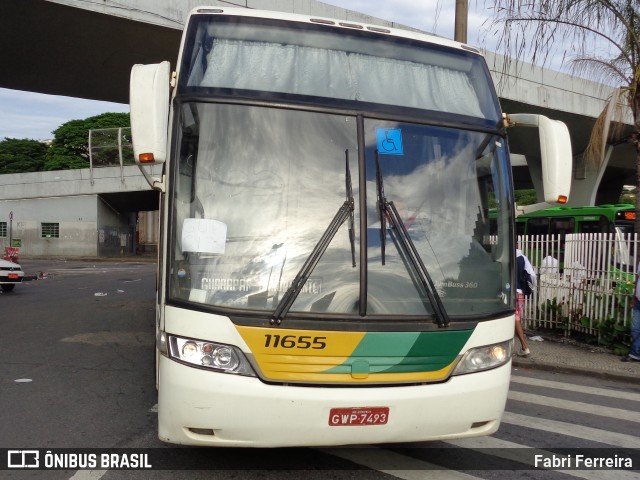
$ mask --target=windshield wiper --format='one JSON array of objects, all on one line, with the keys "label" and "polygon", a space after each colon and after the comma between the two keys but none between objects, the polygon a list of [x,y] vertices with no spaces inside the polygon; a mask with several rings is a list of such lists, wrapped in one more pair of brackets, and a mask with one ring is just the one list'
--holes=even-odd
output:
[{"label": "windshield wiper", "polygon": [[355,251],[355,239],[354,216],[354,203],[351,177],[349,165],[349,151],[348,148],[345,152],[345,160],[346,164],[345,169],[345,186],[346,196],[345,205],[348,201],[351,207],[348,219],[349,220],[348,229],[352,260],[352,267],[356,268]]},{"label": "windshield wiper", "polygon": [[352,266],[356,267],[355,258],[354,206],[354,201],[352,189],[348,150],[346,150],[345,169],[345,179],[346,199],[342,206],[341,206],[300,270],[287,290],[275,309],[270,321],[271,325],[280,325],[282,321],[301,291],[320,259],[324,254],[340,227],[349,218],[349,239],[351,244]]},{"label": "windshield wiper", "polygon": [[380,224],[381,261],[383,266],[385,265],[386,237],[386,217],[385,213],[387,209],[386,204],[386,198],[384,192],[384,188],[382,176],[379,161],[379,154],[377,148],[375,152],[376,170],[376,184],[378,208]]},{"label": "windshield wiper", "polygon": [[404,251],[404,253],[411,263],[426,294],[434,310],[438,326],[440,328],[449,326],[449,318],[434,283],[415,246],[392,200],[388,201],[384,193],[383,179],[380,166],[378,151],[376,150],[375,160],[376,162],[376,181],[381,230],[381,244],[382,264],[385,265],[385,251],[386,223],[385,218],[388,216],[391,226],[395,229],[398,240]]}]

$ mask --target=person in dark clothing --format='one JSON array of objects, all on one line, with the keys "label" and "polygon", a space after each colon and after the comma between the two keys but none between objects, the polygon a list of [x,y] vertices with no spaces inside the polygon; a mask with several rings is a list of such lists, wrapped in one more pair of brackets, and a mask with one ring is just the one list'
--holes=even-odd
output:
[{"label": "person in dark clothing", "polygon": [[516,274],[517,289],[516,298],[515,333],[521,344],[521,350],[517,355],[527,357],[531,354],[527,345],[526,340],[522,326],[521,321],[524,310],[526,296],[531,295],[531,289],[536,287],[536,274],[530,262],[520,249],[516,249],[516,265],[517,269]]}]

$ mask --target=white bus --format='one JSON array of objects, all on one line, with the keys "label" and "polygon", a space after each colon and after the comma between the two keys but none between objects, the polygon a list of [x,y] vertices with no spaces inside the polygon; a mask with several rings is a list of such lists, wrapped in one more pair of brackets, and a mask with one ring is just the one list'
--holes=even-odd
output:
[{"label": "white bus", "polygon": [[[487,435],[497,430],[508,394],[514,326],[514,210],[506,126],[484,57],[472,47],[430,35],[337,20],[247,9],[203,7],[190,12],[174,75],[168,63],[133,66],[131,82],[131,118],[135,157],[151,184],[161,192],[161,235],[157,319],[157,370],[159,438],[168,443],[214,446],[276,447],[408,442]],[[571,150],[565,125],[541,117],[519,117],[540,127],[546,200],[553,203],[569,191]],[[497,235],[489,236],[489,207],[496,210]],[[143,166],[162,163],[162,175],[156,179]]]}]

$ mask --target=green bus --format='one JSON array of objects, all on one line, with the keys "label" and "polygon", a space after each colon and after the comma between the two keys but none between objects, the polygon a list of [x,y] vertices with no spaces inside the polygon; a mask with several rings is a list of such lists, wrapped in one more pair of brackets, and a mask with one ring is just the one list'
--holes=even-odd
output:
[{"label": "green bus", "polygon": [[[635,206],[630,204],[607,204],[598,206],[572,207],[554,207],[521,215],[516,218],[516,236],[527,235],[559,235],[559,249],[556,253],[559,261],[560,270],[563,270],[565,242],[566,234],[583,233],[591,234],[604,233],[615,233],[617,238],[611,260],[611,272],[617,280],[615,289],[617,293],[631,294],[633,290],[634,278],[632,271],[635,264],[635,256],[624,240],[627,235],[633,234],[636,215]],[[535,251],[533,262],[538,263],[545,254]]]},{"label": "green bus", "polygon": [[635,213],[635,206],[630,204],[606,204],[608,205],[577,207],[554,207],[518,216],[516,220],[516,235],[564,235],[572,233],[614,233],[629,234],[634,233]]}]

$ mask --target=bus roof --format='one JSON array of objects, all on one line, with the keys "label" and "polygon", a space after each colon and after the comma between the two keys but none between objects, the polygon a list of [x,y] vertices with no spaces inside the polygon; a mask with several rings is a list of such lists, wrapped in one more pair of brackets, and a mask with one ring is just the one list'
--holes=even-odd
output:
[{"label": "bus roof", "polygon": [[187,24],[192,16],[199,15],[223,14],[259,18],[278,19],[313,24],[322,24],[347,30],[359,30],[415,40],[458,49],[484,56],[478,48],[429,33],[376,25],[355,21],[335,19],[325,17],[255,9],[236,7],[201,7],[193,8],[189,14]]},{"label": "bus roof", "polygon": [[619,211],[635,210],[635,206],[631,204],[603,204],[605,205],[594,206],[572,207],[553,207],[525,214],[518,216],[518,219],[545,217],[576,216],[591,215],[601,215],[614,214]]}]

